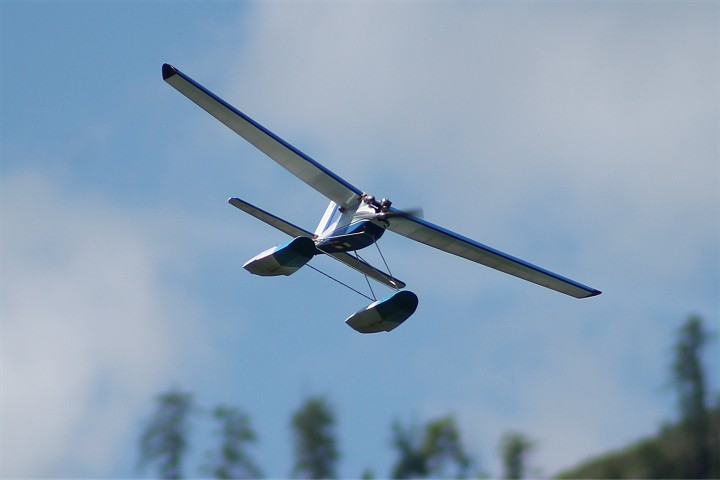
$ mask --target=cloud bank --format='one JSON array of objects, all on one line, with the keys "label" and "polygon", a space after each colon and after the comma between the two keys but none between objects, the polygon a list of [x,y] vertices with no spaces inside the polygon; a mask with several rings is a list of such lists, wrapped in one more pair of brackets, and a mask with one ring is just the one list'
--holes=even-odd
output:
[{"label": "cloud bank", "polygon": [[123,459],[117,456],[132,440],[137,421],[153,396],[177,373],[183,356],[195,348],[188,337],[195,307],[163,280],[165,262],[169,260],[156,232],[141,216],[132,215],[109,203],[102,195],[88,191],[70,191],[58,181],[37,173],[17,172],[2,178],[2,405],[3,476],[26,476],[95,475],[106,472]]}]

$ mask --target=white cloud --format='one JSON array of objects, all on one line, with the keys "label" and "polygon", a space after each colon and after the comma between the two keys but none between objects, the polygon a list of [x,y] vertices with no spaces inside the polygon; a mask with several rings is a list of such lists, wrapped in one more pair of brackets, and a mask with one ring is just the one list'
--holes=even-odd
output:
[{"label": "white cloud", "polygon": [[[563,303],[476,269],[414,247],[401,251],[394,273],[424,293],[420,308],[445,315],[446,310],[488,318],[477,338],[444,338],[471,371],[454,374],[456,357],[445,359],[432,348],[418,356],[417,374],[431,391],[418,390],[416,401],[435,414],[454,407],[486,438],[498,438],[503,429],[525,427],[541,444],[537,462],[550,474],[573,461],[651,431],[662,412],[658,391],[640,391],[633,383],[662,384],[667,340],[674,324],[700,301],[703,314],[717,315],[716,299],[695,294],[709,278],[717,278],[718,186],[717,10],[714,5],[622,4],[596,5],[408,4],[257,4],[252,23],[243,21],[242,42],[225,39],[228,49],[217,62],[228,73],[225,85],[206,85],[354,184],[379,195],[390,194],[398,206],[422,204],[429,219],[501,249],[530,260],[606,291],[604,296],[584,302]],[[488,292],[506,294],[511,288],[519,308],[506,296],[488,312],[477,297]],[[501,398],[518,399],[514,409],[500,412]],[[265,159],[268,175],[280,177],[278,166]],[[485,444],[484,456],[493,456],[495,443]],[[520,359],[505,361],[504,354],[517,351]],[[239,61],[228,61],[240,47]],[[292,209],[282,197],[276,204]],[[471,328],[468,320],[456,327]]]},{"label": "white cloud", "polygon": [[[255,21],[243,26],[243,63],[224,62],[230,91],[225,96],[352,183],[377,195],[388,195],[399,205],[424,205],[427,218],[480,241],[615,294],[623,293],[622,302],[695,301],[688,280],[706,279],[716,257],[719,207],[717,34],[716,9],[708,5],[609,5],[599,8],[578,5],[400,4],[285,5],[263,4],[257,8]],[[267,173],[276,176],[281,169],[267,160]]]},{"label": "white cloud", "polygon": [[[636,252],[652,241],[663,250],[678,230],[695,230],[708,237],[708,219],[717,214],[717,82],[716,27],[707,9],[682,7],[610,6],[603,9],[545,6],[399,4],[287,5],[263,4],[242,39],[252,39],[243,64],[227,66],[229,84],[238,85],[229,94],[243,108],[359,187],[390,195],[399,204],[424,204],[428,218],[463,225],[463,217],[477,219],[465,228],[470,236],[489,233],[500,239],[519,238],[517,221],[530,222],[530,227],[570,235],[579,248],[594,248],[626,236],[617,247]],[[682,252],[690,256],[701,246],[693,245]],[[528,234],[524,247],[538,242]],[[687,265],[687,258],[679,258],[677,263]]]},{"label": "white cloud", "polygon": [[2,191],[2,476],[100,475],[118,463],[117,452],[124,447],[149,401],[181,367],[182,353],[201,348],[202,337],[189,341],[194,306],[160,281],[167,254],[150,226],[107,202],[100,194],[73,191],[44,175],[28,172],[4,175],[0,187]]},{"label": "white cloud", "polygon": [[[660,385],[647,392],[634,388],[627,370],[643,371],[662,384],[669,325],[655,326],[651,304],[683,314],[693,306],[692,286],[712,275],[713,252],[717,252],[718,158],[717,24],[713,9],[659,5],[611,5],[602,9],[549,6],[366,4],[281,7],[264,3],[252,28],[248,62],[228,77],[243,87],[234,94],[273,121],[278,133],[300,135],[323,146],[311,154],[358,186],[406,196],[425,206],[428,217],[513,254],[532,251],[537,262],[605,290],[607,295],[577,308],[551,303],[558,313],[539,314],[533,306],[494,314],[495,321],[479,338],[472,382],[441,380],[453,366],[440,363],[435,381],[450,384],[453,395],[418,399],[421,404],[456,406],[484,438],[497,438],[507,428],[524,428],[540,442],[536,460],[549,474],[577,460],[651,432],[662,415],[663,401],[650,407]],[[437,302],[473,298],[490,275],[474,275],[468,267],[453,271],[461,275],[438,286],[438,258],[416,249],[406,251],[424,255],[405,263],[426,264],[430,273],[407,278],[411,288],[419,286]],[[526,359],[529,335],[504,331],[517,318],[525,319],[519,329],[533,329],[539,352],[532,371],[524,375],[500,357],[482,354],[504,348]],[[498,413],[498,403],[477,401],[489,393],[517,401],[516,409]],[[582,319],[607,323],[592,336],[576,326]],[[546,297],[522,295],[534,305],[543,304]],[[485,445],[485,458],[493,457],[495,444]],[[453,397],[476,400],[472,407]]]}]

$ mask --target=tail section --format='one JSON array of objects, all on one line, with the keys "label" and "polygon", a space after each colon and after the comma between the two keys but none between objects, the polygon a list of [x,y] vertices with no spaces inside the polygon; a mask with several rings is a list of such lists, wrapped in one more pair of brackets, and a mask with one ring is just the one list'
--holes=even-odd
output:
[{"label": "tail section", "polygon": [[328,206],[317,227],[315,231],[315,238],[321,237],[323,233],[327,231],[333,223],[334,223],[339,219],[340,215],[340,209],[337,203],[331,201]]},{"label": "tail section", "polygon": [[228,203],[283,232],[293,237],[297,237],[302,236],[311,238],[313,234],[287,221],[238,198],[229,198]]},{"label": "tail section", "polygon": [[[235,207],[294,238],[293,242],[298,242],[289,250],[299,252],[299,257],[293,261],[297,262],[306,256],[310,261],[308,243],[303,240],[299,241],[297,237],[306,237],[314,245],[312,233],[260,208],[238,198],[231,198],[227,201]],[[256,275],[268,276],[273,275],[289,275],[301,267],[304,263],[291,271],[291,267],[280,267],[285,254],[278,253],[288,245],[283,244],[265,251],[245,263],[245,269]],[[328,253],[328,255],[361,273],[393,289],[400,289],[406,287],[404,282],[347,253],[342,252]],[[339,222],[343,214],[335,203],[331,201],[317,229],[319,235],[326,232]],[[274,258],[281,257],[280,261],[266,257],[269,256]],[[318,250],[314,250],[314,254],[318,254]],[[346,211],[347,216],[351,213]]]}]

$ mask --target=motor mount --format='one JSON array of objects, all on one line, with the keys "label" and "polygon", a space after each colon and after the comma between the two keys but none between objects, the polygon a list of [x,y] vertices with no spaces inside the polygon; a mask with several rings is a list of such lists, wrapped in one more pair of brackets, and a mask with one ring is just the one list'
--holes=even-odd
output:
[{"label": "motor mount", "polygon": [[386,198],[384,198],[379,201],[372,195],[368,195],[366,194],[363,198],[364,203],[372,207],[377,213],[381,213],[388,212],[391,205],[392,205],[392,201]]}]

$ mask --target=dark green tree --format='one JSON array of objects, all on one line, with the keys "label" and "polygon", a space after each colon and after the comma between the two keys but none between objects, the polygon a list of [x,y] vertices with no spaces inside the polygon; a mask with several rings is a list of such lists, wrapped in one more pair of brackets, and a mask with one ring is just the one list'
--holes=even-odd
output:
[{"label": "dark green tree", "polygon": [[143,469],[151,464],[156,465],[158,477],[166,479],[177,479],[182,477],[183,460],[188,446],[187,439],[189,431],[189,419],[194,410],[193,403],[193,395],[173,389],[157,397],[155,411],[146,425],[140,439],[140,448],[139,467]]},{"label": "dark green tree", "polygon": [[212,456],[214,465],[210,470],[216,479],[229,479],[258,478],[263,475],[251,456],[247,451],[247,445],[255,442],[257,438],[255,433],[251,426],[249,417],[238,409],[231,407],[219,406],[214,409],[213,417],[219,424],[218,436],[220,440],[219,453]]},{"label": "dark green tree", "polygon": [[392,427],[392,445],[396,450],[398,455],[398,459],[392,469],[391,477],[396,479],[413,478],[422,478],[428,476],[428,468],[425,453],[422,448],[422,434],[416,424],[412,424],[405,429],[397,420]]},{"label": "dark green tree", "polygon": [[672,365],[673,379],[673,384],[677,392],[680,414],[680,422],[686,434],[689,448],[687,469],[684,473],[687,477],[696,478],[706,478],[709,474],[713,461],[711,447],[711,435],[708,411],[708,389],[706,376],[702,361],[702,352],[705,346],[710,342],[712,335],[705,328],[699,316],[690,316],[678,331],[677,338],[674,348],[674,360]]},{"label": "dark green tree", "polygon": [[461,478],[467,474],[471,461],[462,444],[460,432],[453,416],[447,416],[428,422],[421,430],[414,424],[405,429],[398,421],[393,424],[393,436],[392,443],[398,454],[398,459],[393,467],[391,474],[393,478],[404,478],[443,477],[454,476]]},{"label": "dark green tree", "polygon": [[533,443],[525,437],[522,433],[514,432],[509,432],[503,435],[500,444],[500,450],[504,471],[503,478],[510,480],[521,479],[525,476],[527,465],[527,456],[533,447]]},{"label": "dark green tree", "polygon": [[446,476],[451,470],[455,468],[455,476],[461,478],[465,476],[470,465],[470,459],[462,444],[460,432],[453,416],[447,416],[431,421],[426,425],[423,449],[426,453],[430,476]]},{"label": "dark green tree", "polygon": [[335,430],[336,422],[334,411],[324,397],[313,397],[306,400],[298,410],[293,414],[291,422],[294,443],[295,459],[292,475],[297,478],[337,478],[336,469],[340,454]]}]

